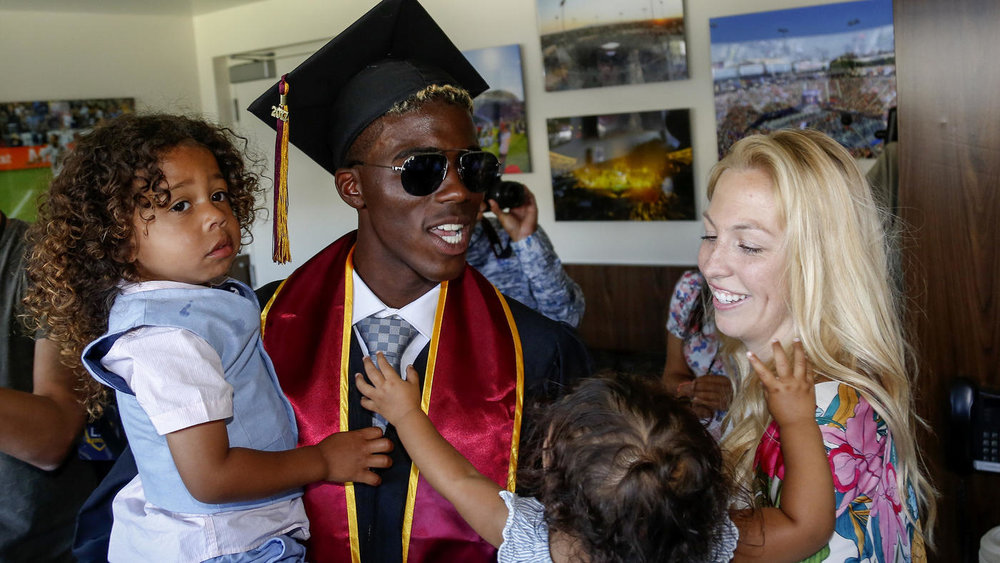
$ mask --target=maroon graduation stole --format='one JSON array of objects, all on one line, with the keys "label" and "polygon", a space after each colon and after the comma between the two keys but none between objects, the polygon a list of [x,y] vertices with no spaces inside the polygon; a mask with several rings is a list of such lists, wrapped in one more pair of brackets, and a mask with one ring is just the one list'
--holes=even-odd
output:
[{"label": "maroon graduation stole", "polygon": [[[476,271],[469,267],[457,279],[442,283],[423,385],[422,406],[438,431],[482,473],[508,490],[514,491],[523,401],[523,360],[519,335],[504,297]],[[357,232],[348,233],[295,271],[278,289],[262,312],[262,329],[265,346],[273,362],[283,390],[295,410],[299,431],[299,445],[314,445],[330,434],[348,428],[349,362],[353,306],[352,255]],[[496,550],[476,534],[446,500],[433,490],[412,464],[401,535],[403,560],[435,560],[446,554],[448,560],[490,560]],[[311,525],[310,558],[317,561],[360,561],[360,549],[353,483],[339,484],[321,482],[307,486],[304,499]]]}]

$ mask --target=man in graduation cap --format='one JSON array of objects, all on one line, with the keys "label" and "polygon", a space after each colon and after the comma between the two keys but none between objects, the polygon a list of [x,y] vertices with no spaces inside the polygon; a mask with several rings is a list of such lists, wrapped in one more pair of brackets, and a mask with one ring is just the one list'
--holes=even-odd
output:
[{"label": "man in graduation cap", "polygon": [[[400,367],[412,364],[421,375],[423,405],[438,430],[485,475],[513,490],[526,404],[536,397],[557,395],[569,380],[589,373],[589,356],[573,330],[505,297],[465,263],[465,255],[484,192],[498,180],[498,160],[477,145],[470,98],[486,89],[487,85],[416,0],[384,0],[262,95],[249,109],[284,137],[332,174],[341,199],[358,211],[358,227],[303,264],[269,296],[269,288],[262,288],[264,343],[298,419],[301,445],[313,444],[330,433],[381,424],[361,405],[353,374],[363,373],[362,357],[390,345]],[[393,466],[383,473],[381,486],[321,483],[307,488],[305,499],[311,526],[310,561],[491,561],[496,551],[467,526],[453,507],[420,478],[391,425],[384,430],[395,443]],[[279,157],[276,170],[285,168]]]}]

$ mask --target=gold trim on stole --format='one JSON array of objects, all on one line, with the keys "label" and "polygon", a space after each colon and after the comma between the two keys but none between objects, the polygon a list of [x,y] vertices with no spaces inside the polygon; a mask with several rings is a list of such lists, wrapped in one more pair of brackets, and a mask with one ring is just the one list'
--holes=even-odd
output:
[{"label": "gold trim on stole", "polygon": [[[446,279],[441,285],[435,316],[426,369],[423,384],[423,388],[421,400],[421,408],[424,413],[428,413],[433,383],[434,370],[438,351],[440,335],[448,289],[448,283]],[[411,536],[419,474],[419,468],[412,462],[408,481],[407,494],[401,537],[402,543],[402,562],[407,563],[408,557],[408,550]]]},{"label": "gold trim on stole", "polygon": [[512,432],[507,484],[508,492],[514,492],[516,487],[516,478],[518,463],[519,445],[523,408],[523,387],[524,369],[521,343],[518,330],[513,318],[505,297],[500,293],[499,289],[494,288],[505,313],[509,327],[510,327],[515,349],[516,375],[516,399]]},{"label": "gold trim on stole", "polygon": [[287,278],[280,283],[271,296],[269,300],[263,309],[260,315],[261,323],[260,329],[261,333],[261,340],[264,336],[266,318],[273,303],[279,292],[280,292],[287,281]]},{"label": "gold trim on stole", "polygon": [[[352,247],[345,262],[344,287],[345,298],[342,331],[340,376],[340,403],[339,407],[340,431],[349,431],[349,365],[353,310],[353,259],[354,247]],[[357,512],[354,485],[352,481],[344,483],[352,563],[360,563],[360,547]]]}]

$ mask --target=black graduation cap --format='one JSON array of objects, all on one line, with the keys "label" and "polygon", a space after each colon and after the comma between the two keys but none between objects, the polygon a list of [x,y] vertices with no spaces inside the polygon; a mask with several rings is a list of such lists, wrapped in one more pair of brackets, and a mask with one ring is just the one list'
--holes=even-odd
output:
[{"label": "black graduation cap", "polygon": [[[344,157],[351,143],[372,122],[386,113],[393,105],[431,84],[450,84],[464,88],[474,97],[489,87],[417,0],[383,0],[283,78],[289,89],[286,100],[290,127],[289,141],[331,173],[344,164]],[[272,107],[280,105],[279,84],[275,84],[249,106],[249,111],[277,130],[277,119],[272,116]]]},{"label": "black graduation cap", "polygon": [[[284,181],[287,168],[287,143],[294,145],[332,174],[344,164],[347,151],[354,140],[368,125],[386,113],[394,104],[407,98],[429,85],[453,85],[466,89],[473,98],[488,88],[487,83],[416,0],[383,0],[266,91],[247,109],[278,132],[275,160],[275,190],[282,192],[275,197],[275,261],[288,261],[286,217],[287,188]],[[279,252],[279,244],[287,247]]]}]

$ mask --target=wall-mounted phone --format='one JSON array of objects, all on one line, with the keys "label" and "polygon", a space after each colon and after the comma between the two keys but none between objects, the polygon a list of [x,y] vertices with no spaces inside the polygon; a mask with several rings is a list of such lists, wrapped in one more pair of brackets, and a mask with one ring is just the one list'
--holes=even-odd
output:
[{"label": "wall-mounted phone", "polygon": [[981,471],[1000,472],[1000,392],[981,389],[976,384],[965,378],[956,378],[951,386],[950,398],[951,406],[951,435],[949,441],[953,449],[949,457],[957,469],[964,470],[970,468]]}]

